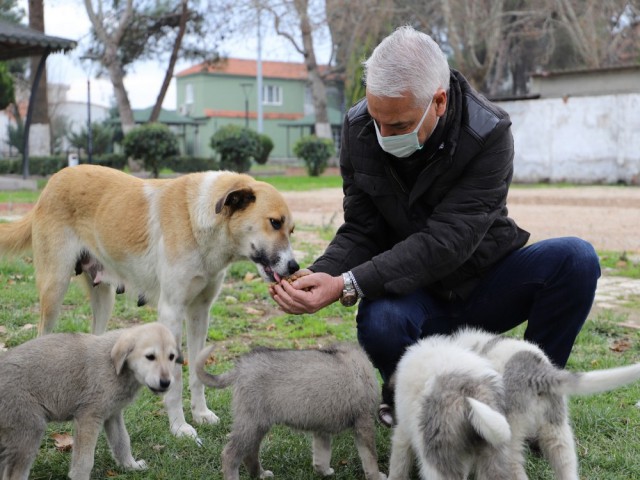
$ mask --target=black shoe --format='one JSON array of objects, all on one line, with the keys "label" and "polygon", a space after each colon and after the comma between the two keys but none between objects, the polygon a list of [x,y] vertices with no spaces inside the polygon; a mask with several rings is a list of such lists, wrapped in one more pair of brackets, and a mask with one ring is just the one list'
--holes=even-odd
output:
[{"label": "black shoe", "polygon": [[381,424],[389,428],[395,427],[395,421],[393,413],[393,408],[389,404],[383,403],[379,405],[378,414],[378,418]]}]

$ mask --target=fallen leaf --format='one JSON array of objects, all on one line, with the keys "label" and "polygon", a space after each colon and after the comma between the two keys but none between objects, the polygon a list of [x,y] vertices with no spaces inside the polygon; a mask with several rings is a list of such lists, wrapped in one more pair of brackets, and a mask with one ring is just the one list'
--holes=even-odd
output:
[{"label": "fallen leaf", "polygon": [[246,309],[245,307],[245,312],[250,315],[263,315],[264,312],[260,310],[251,307],[247,307]]},{"label": "fallen leaf", "polygon": [[21,330],[29,330],[35,328],[35,325],[29,323],[24,325],[21,328]]},{"label": "fallen leaf", "polygon": [[256,274],[255,274],[251,272],[247,272],[243,278],[244,282],[248,283],[253,281],[256,277]]},{"label": "fallen leaf", "polygon": [[105,473],[106,476],[109,477],[116,477],[120,474],[118,472],[111,470],[107,470]]},{"label": "fallen leaf", "polygon": [[73,439],[72,435],[65,433],[64,434],[58,433],[54,433],[50,435],[54,441],[56,449],[63,452],[71,450],[73,445]]},{"label": "fallen leaf", "polygon": [[631,341],[627,338],[623,338],[621,339],[615,340],[610,347],[610,351],[611,350],[615,352],[624,352],[631,348]]}]

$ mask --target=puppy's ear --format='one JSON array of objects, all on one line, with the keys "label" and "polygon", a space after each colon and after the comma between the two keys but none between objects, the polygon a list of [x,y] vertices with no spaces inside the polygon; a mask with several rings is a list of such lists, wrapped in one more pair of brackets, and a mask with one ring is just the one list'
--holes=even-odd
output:
[{"label": "puppy's ear", "polygon": [[255,202],[256,198],[254,191],[248,187],[244,187],[230,190],[216,202],[215,211],[216,215],[220,213],[225,209],[225,213],[230,215],[239,210],[246,208],[250,203]]},{"label": "puppy's ear", "polygon": [[116,370],[118,376],[121,372],[129,355],[133,350],[135,346],[135,338],[127,334],[122,334],[115,343],[111,351],[111,358]]}]

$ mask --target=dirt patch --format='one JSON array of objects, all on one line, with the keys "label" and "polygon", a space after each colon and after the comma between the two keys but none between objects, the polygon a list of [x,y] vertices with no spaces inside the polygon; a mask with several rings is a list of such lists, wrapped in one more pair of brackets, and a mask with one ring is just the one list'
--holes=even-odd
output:
[{"label": "dirt patch", "polygon": [[[561,236],[576,236],[591,242],[596,249],[640,253],[640,188],[628,187],[581,187],[561,188],[550,187],[546,188],[512,188],[508,198],[508,205],[510,216],[515,219],[520,227],[530,232],[532,241]],[[343,220],[342,197],[342,190],[338,188],[299,192],[283,192],[290,206],[297,224],[330,227],[338,227]]]}]

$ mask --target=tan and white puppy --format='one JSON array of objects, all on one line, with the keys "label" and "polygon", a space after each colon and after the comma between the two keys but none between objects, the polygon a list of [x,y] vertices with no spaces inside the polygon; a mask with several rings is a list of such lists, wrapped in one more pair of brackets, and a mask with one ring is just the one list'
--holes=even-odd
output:
[{"label": "tan and white puppy", "polygon": [[[196,356],[203,347],[207,334],[210,308],[221,288],[227,266],[236,260],[249,259],[255,263],[261,276],[268,281],[287,276],[299,269],[290,245],[290,236],[294,227],[291,213],[281,194],[269,184],[257,181],[250,176],[226,171],[195,173],[168,180],[143,180],[114,169],[91,165],[82,165],[63,169],[51,177],[34,208],[23,218],[13,223],[0,225],[0,254],[16,254],[31,248],[40,302],[39,334],[52,332],[71,277],[82,272],[88,284],[93,315],[93,332],[99,334],[105,331],[114,303],[114,292],[125,290],[138,298],[140,302],[158,306],[159,321],[169,327],[180,345],[183,320],[187,325],[187,347],[190,363],[191,404],[194,422],[199,423],[217,423],[218,417],[206,407],[203,386],[192,369]],[[171,430],[176,435],[198,437],[195,429],[186,422],[182,406],[182,371],[177,367],[175,384],[165,397]]]},{"label": "tan and white puppy", "polygon": [[163,393],[171,386],[176,362],[181,362],[181,355],[172,332],[160,323],[150,323],[126,329],[111,331],[101,336],[65,333],[48,335],[30,341],[11,349],[0,357],[0,466],[0,477],[4,480],[26,480],[37,453],[48,422],[74,420],[74,442],[69,477],[75,480],[89,480],[94,461],[94,453],[99,434],[103,427],[113,456],[119,465],[127,469],[140,470],[146,468],[146,463],[132,456],[129,436],[123,418],[123,408],[133,400],[141,386],[146,386],[155,393]]}]

